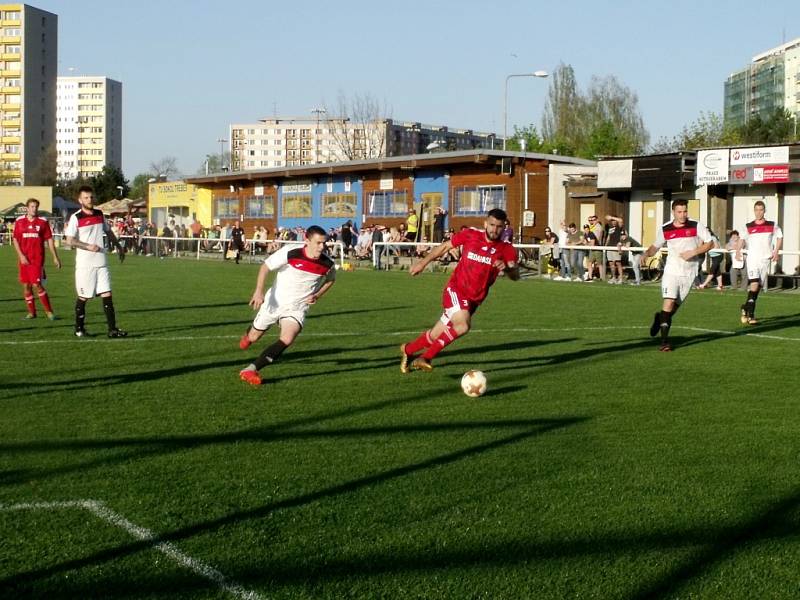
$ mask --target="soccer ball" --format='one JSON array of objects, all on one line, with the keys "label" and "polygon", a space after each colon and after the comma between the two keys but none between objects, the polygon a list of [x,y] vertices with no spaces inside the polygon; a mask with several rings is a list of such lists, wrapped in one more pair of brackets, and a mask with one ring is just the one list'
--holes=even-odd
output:
[{"label": "soccer ball", "polygon": [[461,387],[465,394],[470,397],[477,397],[481,396],[486,392],[487,386],[487,380],[485,375],[482,371],[474,370],[470,370],[464,374],[461,380]]}]

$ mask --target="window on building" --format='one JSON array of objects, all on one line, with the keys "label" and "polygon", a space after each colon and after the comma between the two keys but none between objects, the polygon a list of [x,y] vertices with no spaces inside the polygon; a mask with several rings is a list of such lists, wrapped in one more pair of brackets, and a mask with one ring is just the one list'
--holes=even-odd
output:
[{"label": "window on building", "polygon": [[9,27],[5,28],[4,28],[3,32],[4,36],[13,37],[20,36],[22,31],[18,28],[14,28]]},{"label": "window on building", "polygon": [[21,52],[21,46],[19,45],[6,45],[5,48],[4,52],[7,54],[20,54]]},{"label": "window on building", "polygon": [[506,209],[506,189],[504,185],[499,186],[488,186],[466,187],[460,188],[455,190],[455,209],[454,214],[460,216],[465,216],[484,215],[490,210],[495,208]]},{"label": "window on building", "polygon": [[225,218],[238,217],[239,213],[239,202],[238,198],[232,197],[223,197],[219,198],[216,198],[214,202],[214,218]]},{"label": "window on building", "polygon": [[389,217],[394,216],[406,216],[408,213],[408,196],[406,191],[379,191],[368,194],[368,210],[370,215],[375,216]]},{"label": "window on building", "polygon": [[322,194],[321,217],[325,218],[329,217],[344,218],[356,218],[357,204],[357,198],[355,193],[326,193]]},{"label": "window on building", "polygon": [[275,213],[273,196],[267,196],[261,195],[248,197],[245,202],[245,217],[256,218],[273,218]]},{"label": "window on building", "polygon": [[20,20],[20,12],[18,11],[4,11],[2,15],[3,19],[5,20],[12,21],[16,21]]},{"label": "window on building", "polygon": [[309,218],[313,217],[312,198],[310,194],[284,194],[281,200],[281,218]]}]

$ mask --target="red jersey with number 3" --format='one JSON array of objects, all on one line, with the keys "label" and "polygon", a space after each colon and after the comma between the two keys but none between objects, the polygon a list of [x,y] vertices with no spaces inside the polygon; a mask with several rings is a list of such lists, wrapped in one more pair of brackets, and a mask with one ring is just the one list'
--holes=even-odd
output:
[{"label": "red jersey with number 3", "polygon": [[31,265],[43,265],[44,261],[44,245],[46,241],[52,238],[52,231],[47,221],[39,217],[35,217],[31,222],[26,215],[18,218],[15,222],[13,235],[19,244],[21,250]]},{"label": "red jersey with number 3", "polygon": [[460,247],[461,257],[447,285],[455,290],[460,297],[475,303],[483,302],[488,293],[489,289],[495,281],[500,271],[493,265],[499,259],[507,263],[516,263],[517,259],[516,249],[510,243],[503,241],[489,241],[483,229],[469,228],[460,231],[452,237],[451,242],[454,247]]}]

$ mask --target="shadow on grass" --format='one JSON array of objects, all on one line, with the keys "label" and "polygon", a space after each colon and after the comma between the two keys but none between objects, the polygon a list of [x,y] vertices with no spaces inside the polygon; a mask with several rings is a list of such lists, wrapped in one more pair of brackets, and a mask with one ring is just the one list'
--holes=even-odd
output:
[{"label": "shadow on grass", "polygon": [[[51,566],[19,573],[0,579],[0,590],[13,590],[34,582],[76,569],[99,566],[113,560],[149,549],[161,542],[177,542],[218,530],[229,525],[237,525],[264,518],[277,511],[291,509],[349,494],[431,469],[436,469],[525,441],[552,431],[580,424],[589,420],[585,416],[572,418],[517,420],[505,422],[456,423],[351,429],[294,432],[280,434],[281,439],[290,436],[300,438],[310,437],[367,435],[409,433],[422,433],[432,431],[452,431],[466,428],[493,429],[503,428],[524,429],[492,441],[478,444],[407,465],[387,469],[382,472],[357,478],[312,492],[265,504],[253,509],[237,511],[223,517],[207,520],[163,534],[152,540],[138,541],[94,553],[82,558],[65,561]],[[180,445],[204,444],[220,435],[179,438]],[[236,440],[265,435],[254,432],[243,438],[242,433],[221,435],[227,442],[230,435],[234,435]],[[158,439],[148,439],[147,444],[164,442]],[[363,573],[363,564],[359,563],[359,572]]]}]

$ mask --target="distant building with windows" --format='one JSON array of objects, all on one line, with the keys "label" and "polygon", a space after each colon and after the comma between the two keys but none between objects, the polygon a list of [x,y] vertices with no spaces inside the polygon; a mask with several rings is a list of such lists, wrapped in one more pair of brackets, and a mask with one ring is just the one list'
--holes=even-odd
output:
[{"label": "distant building with windows", "polygon": [[73,179],[79,176],[90,177],[99,174],[105,165],[121,168],[122,162],[122,83],[103,76],[71,76],[57,78],[57,112],[56,116],[57,132],[57,171],[59,179]]},{"label": "distant building with windows", "polygon": [[330,118],[326,116],[320,118],[294,117],[278,117],[261,119],[256,123],[230,125],[229,145],[232,171],[248,171],[287,166],[297,166],[425,153],[433,151],[453,151],[500,147],[503,141],[494,134],[425,124],[417,122],[396,122],[390,119],[380,119],[360,124],[341,118]]},{"label": "distant building with windows", "polygon": [[753,57],[749,66],[730,75],[724,83],[724,116],[725,122],[735,126],[742,126],[756,115],[766,118],[778,108],[786,108],[796,119],[800,119],[800,38],[766,51]]},{"label": "distant building with windows", "polygon": [[48,154],[55,144],[55,132],[58,18],[55,14],[23,4],[0,4],[0,137],[3,141],[0,156],[0,178],[5,185],[24,185],[40,174],[44,174],[52,165],[47,166]]}]

